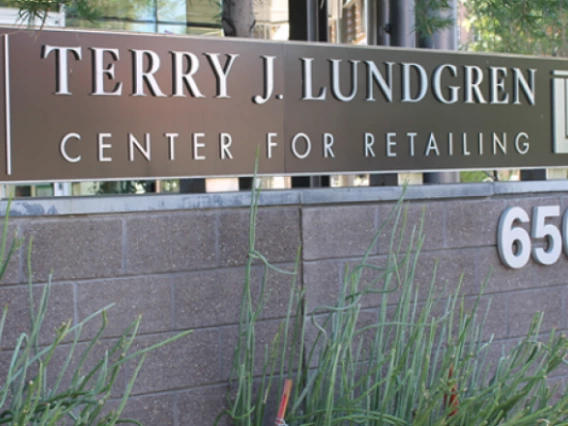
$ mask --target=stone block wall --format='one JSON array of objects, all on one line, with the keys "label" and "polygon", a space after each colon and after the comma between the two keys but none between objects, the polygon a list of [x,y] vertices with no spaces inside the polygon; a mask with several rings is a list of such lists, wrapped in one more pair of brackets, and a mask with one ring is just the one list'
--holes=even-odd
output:
[{"label": "stone block wall", "polygon": [[[222,409],[236,334],[248,243],[248,194],[203,196],[174,196],[106,199],[99,207],[87,199],[37,201],[35,205],[15,201],[9,232],[33,238],[32,261],[34,286],[38,295],[53,270],[50,306],[42,336],[46,344],[57,326],[68,319],[76,321],[113,302],[102,346],[112,344],[130,322],[142,313],[138,348],[153,344],[181,330],[193,329],[191,336],[150,354],[135,386],[127,413],[151,426],[208,426]],[[499,342],[510,343],[526,332],[535,311],[545,311],[544,329],[568,329],[565,307],[568,296],[568,259],[564,254],[554,266],[540,266],[532,261],[520,271],[504,267],[498,259],[496,230],[500,215],[508,206],[530,207],[553,204],[560,205],[563,212],[568,208],[568,196],[556,186],[525,192],[494,184],[409,189],[409,225],[417,222],[424,208],[426,238],[417,279],[428,280],[438,260],[438,278],[453,286],[464,273],[463,294],[475,296],[491,267],[493,271],[483,300],[493,303],[486,328]],[[257,231],[257,249],[279,268],[291,270],[301,245],[301,285],[305,288],[309,307],[331,302],[338,291],[345,268],[361,258],[396,202],[399,193],[391,189],[369,188],[358,190],[325,190],[266,194],[262,200]],[[9,305],[9,314],[0,354],[0,381],[17,335],[28,326],[26,247],[22,247],[13,259],[0,286],[0,305]],[[285,315],[291,282],[288,277],[272,276],[274,289],[259,331],[261,341],[269,342],[279,320]],[[379,265],[387,259],[391,229],[383,229],[369,262]],[[263,268],[258,263],[252,270],[254,285],[259,287]],[[84,338],[93,337],[98,325],[92,322],[84,331]],[[378,308],[371,297],[362,307],[370,312]],[[121,377],[121,387],[126,386],[127,374]],[[566,377],[554,378],[565,386]],[[126,374],[135,368],[129,364]]]}]

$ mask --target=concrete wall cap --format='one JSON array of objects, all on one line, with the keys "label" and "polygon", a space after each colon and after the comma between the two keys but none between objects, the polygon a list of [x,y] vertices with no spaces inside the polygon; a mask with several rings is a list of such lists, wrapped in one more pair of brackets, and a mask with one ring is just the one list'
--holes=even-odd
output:
[{"label": "concrete wall cap", "polygon": [[[77,215],[185,210],[231,208],[245,208],[251,205],[251,194],[247,192],[229,193],[120,196],[31,198],[14,200],[11,207],[11,216],[44,216]],[[405,195],[406,200],[440,200],[458,198],[485,198],[505,195],[531,195],[542,193],[564,192],[568,190],[568,181],[548,181],[540,182],[507,182],[408,186]],[[355,187],[353,188],[335,188],[270,191],[264,191],[260,197],[260,206],[317,205],[353,203],[365,203],[398,200],[403,192],[403,187]],[[4,200],[0,202],[0,213],[4,215],[8,201]]]}]

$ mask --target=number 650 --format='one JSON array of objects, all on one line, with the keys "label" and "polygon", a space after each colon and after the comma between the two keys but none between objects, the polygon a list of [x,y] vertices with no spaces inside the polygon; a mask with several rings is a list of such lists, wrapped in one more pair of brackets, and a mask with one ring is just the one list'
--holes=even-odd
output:
[{"label": "number 650", "polygon": [[[511,207],[505,210],[500,219],[498,230],[498,247],[499,255],[503,263],[511,268],[518,269],[526,265],[531,255],[536,262],[545,265],[551,265],[558,261],[562,253],[562,247],[568,256],[568,210],[564,215],[562,222],[562,233],[555,225],[546,223],[546,219],[560,216],[560,206],[541,206],[533,208],[533,215],[530,235],[524,228],[515,225],[531,222],[528,214],[522,207]],[[547,244],[543,247],[532,247],[531,237],[535,239],[544,239]]]}]

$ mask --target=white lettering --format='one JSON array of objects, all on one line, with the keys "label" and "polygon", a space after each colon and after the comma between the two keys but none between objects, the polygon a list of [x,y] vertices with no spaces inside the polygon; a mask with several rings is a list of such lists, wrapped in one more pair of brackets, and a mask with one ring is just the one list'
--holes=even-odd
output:
[{"label": "white lettering", "polygon": [[104,80],[105,74],[110,79],[115,79],[115,68],[114,64],[109,64],[108,67],[104,68],[104,55],[107,51],[115,61],[119,60],[119,49],[92,48],[93,54],[93,80],[94,89],[92,95],[97,96],[118,96],[122,95],[123,83],[116,83],[113,90],[110,92],[105,92],[104,87]]},{"label": "white lettering", "polygon": [[145,157],[147,161],[151,161],[151,142],[149,133],[145,133],[144,136],[145,141],[145,145],[143,148],[142,146],[132,133],[128,133],[129,143],[129,161],[134,162],[134,147],[136,147],[141,154]]},{"label": "white lettering", "polygon": [[431,151],[434,150],[436,156],[439,156],[440,154],[435,138],[434,133],[430,133],[429,141],[428,144],[427,148],[425,152],[425,156],[429,156]]},{"label": "white lettering", "polygon": [[165,135],[168,140],[169,150],[169,157],[170,161],[176,160],[175,159],[175,142],[177,137],[179,137],[179,134],[175,133],[166,133]]},{"label": "white lettering", "polygon": [[325,158],[335,158],[335,155],[332,148],[334,143],[334,138],[332,134],[328,133],[324,133],[323,137],[324,157]]},{"label": "white lettering", "polygon": [[[172,51],[174,62],[173,97],[187,97],[185,90],[186,87],[194,98],[206,98],[199,89],[198,86],[193,77],[199,70],[200,62],[197,56],[191,52],[179,51]],[[187,60],[187,67],[184,67],[186,58]]]},{"label": "white lettering", "polygon": [[367,101],[375,101],[374,92],[373,94],[374,83],[378,84],[385,98],[390,102],[392,102],[392,80],[393,82],[392,74],[393,62],[385,62],[387,69],[387,73],[388,83],[386,82],[384,77],[379,71],[376,64],[372,61],[365,61],[368,71]]},{"label": "white lettering", "polygon": [[414,157],[415,153],[415,138],[417,135],[417,133],[407,133],[409,140],[410,156],[413,157]]},{"label": "white lettering", "polygon": [[81,159],[81,155],[74,157],[69,156],[66,150],[66,145],[70,138],[71,139],[76,139],[80,141],[81,140],[81,136],[79,134],[75,133],[70,133],[66,135],[65,135],[61,142],[60,147],[60,152],[63,158],[67,161],[71,163],[76,163],[80,161]]},{"label": "white lettering", "polygon": [[[403,81],[403,95],[402,102],[416,103],[422,100],[426,96],[428,88],[428,76],[426,71],[421,65],[414,63],[402,63]],[[413,99],[411,92],[411,68],[413,68],[418,72],[419,80],[419,88],[417,96]]]},{"label": "white lettering", "polygon": [[365,141],[365,157],[367,158],[370,156],[374,158],[376,157],[374,150],[372,148],[375,142],[375,138],[373,134],[371,133],[365,133],[364,137]]},{"label": "white lettering", "polygon": [[465,103],[470,104],[477,103],[474,99],[474,93],[478,103],[482,103],[483,104],[487,103],[483,96],[479,87],[483,80],[483,73],[480,67],[474,66],[465,66],[466,73],[465,78],[465,88],[466,90]]},{"label": "white lettering", "polygon": [[396,137],[396,133],[387,133],[386,137],[387,141],[386,145],[387,157],[396,157],[397,153],[393,151],[392,150],[393,147],[396,147],[397,143],[393,138]]},{"label": "white lettering", "polygon": [[220,136],[220,143],[221,159],[224,159],[223,160],[227,158],[233,159],[233,156],[230,150],[230,148],[232,144],[232,137],[230,134],[226,133],[221,133]]},{"label": "white lettering", "polygon": [[514,78],[514,104],[518,105],[521,104],[520,99],[520,88],[523,91],[527,99],[531,105],[535,106],[535,79],[536,69],[529,69],[530,84],[526,79],[521,70],[517,68],[513,68]]},{"label": "white lettering", "polygon": [[105,149],[112,148],[112,144],[108,144],[104,143],[104,140],[112,137],[112,134],[108,133],[102,133],[98,134],[98,161],[101,162],[112,162],[112,158],[110,157],[105,157],[104,152]]},{"label": "white lettering", "polygon": [[[310,154],[312,146],[311,147],[311,142],[308,136],[304,133],[299,133],[294,136],[294,137],[292,141],[292,151],[295,156],[300,159],[305,159]],[[300,154],[297,149],[297,143],[300,139],[304,139],[306,144],[306,149],[304,153],[305,154]]]},{"label": "white lettering", "polygon": [[319,94],[314,98],[313,91],[313,64],[314,58],[299,58],[302,62],[303,86],[303,95],[302,100],[326,100],[327,91],[325,87],[320,88]]},{"label": "white lettering", "polygon": [[497,145],[503,154],[507,154],[507,134],[503,132],[501,140],[497,135],[497,134],[493,132],[492,134],[493,142],[493,155],[497,155]]},{"label": "white lettering", "polygon": [[61,47],[45,45],[43,49],[43,54],[42,58],[45,59],[54,51],[56,52],[56,95],[70,95],[72,94],[69,89],[69,76],[68,53],[72,52],[77,60],[82,60],[82,47]]},{"label": "white lettering", "polygon": [[270,159],[272,158],[272,148],[277,146],[277,142],[272,139],[277,138],[278,134],[276,133],[268,133],[267,136],[267,158]]},{"label": "white lettering", "polygon": [[[528,153],[530,146],[529,141],[528,143],[529,138],[528,134],[523,132],[517,135],[515,139],[515,147],[516,151],[522,155],[524,155]],[[523,144],[520,140],[524,140]]]},{"label": "white lettering", "polygon": [[457,77],[457,67],[449,64],[445,64],[440,66],[434,71],[433,78],[433,89],[436,99],[445,104],[455,104],[458,100],[458,96],[460,88],[459,86],[449,86],[448,88],[450,92],[450,99],[445,98],[442,89],[441,84],[442,74],[445,69],[448,69],[451,73],[453,77]]},{"label": "white lettering", "polygon": [[216,98],[226,99],[230,99],[227,89],[227,82],[229,74],[233,66],[236,59],[239,55],[237,54],[226,54],[227,60],[223,69],[221,66],[219,58],[220,54],[216,53],[204,53],[208,58],[217,78],[217,94]]},{"label": "white lettering", "polygon": [[274,56],[261,56],[264,60],[265,77],[264,80],[264,98],[258,95],[253,97],[253,101],[257,104],[263,104],[267,102],[272,96],[274,88],[274,64],[276,57]]},{"label": "white lettering", "polygon": [[462,147],[463,155],[466,156],[470,156],[471,154],[469,150],[468,151],[467,139],[467,135],[466,133],[462,133]]},{"label": "white lettering", "polygon": [[357,94],[358,84],[357,74],[359,61],[357,60],[350,60],[349,62],[351,65],[351,93],[348,95],[344,95],[341,90],[340,84],[341,78],[340,65],[342,60],[335,59],[331,59],[332,67],[331,73],[332,83],[332,93],[335,98],[343,102],[348,102],[353,100]]},{"label": "white lettering", "polygon": [[205,155],[201,155],[198,150],[205,147],[205,143],[199,141],[206,135],[203,133],[195,133],[192,135],[193,151],[193,159],[196,160],[204,160],[206,159]]},{"label": "white lettering", "polygon": [[[132,49],[134,60],[134,85],[133,96],[139,97],[140,96],[146,96],[145,89],[144,91],[145,81],[153,96],[158,97],[167,97],[160,88],[155,78],[155,76],[161,65],[160,57],[156,52],[149,50],[140,50]],[[144,72],[144,58],[147,57],[149,63],[148,70]]]},{"label": "white lettering", "polygon": [[[491,99],[490,104],[509,104],[509,94],[505,92],[505,77],[507,77],[507,69],[500,67],[490,67],[491,75]],[[505,96],[500,100],[500,94],[505,93]]]}]

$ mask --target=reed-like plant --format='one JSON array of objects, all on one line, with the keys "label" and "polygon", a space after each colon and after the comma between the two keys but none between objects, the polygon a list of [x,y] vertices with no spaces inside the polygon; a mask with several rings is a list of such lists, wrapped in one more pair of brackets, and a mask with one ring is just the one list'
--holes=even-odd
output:
[{"label": "reed-like plant", "polygon": [[[254,246],[259,194],[255,192],[251,205],[250,222],[250,246],[242,299],[239,341],[234,354],[227,409],[220,414],[216,423],[226,420],[237,426],[260,426],[276,424],[268,401],[277,399],[285,379],[293,379],[294,385],[285,422],[291,426],[363,425],[368,426],[391,425],[433,426],[438,425],[496,425],[523,426],[568,424],[568,395],[558,396],[546,379],[566,362],[568,339],[554,330],[543,341],[540,330],[542,315],[536,314],[525,336],[511,349],[507,350],[484,333],[484,323],[488,311],[480,308],[480,293],[470,307],[460,294],[461,280],[453,287],[439,286],[435,270],[429,283],[421,288],[416,278],[419,255],[424,242],[423,220],[410,230],[407,226],[407,210],[401,199],[382,228],[391,229],[389,257],[383,267],[370,265],[369,256],[377,242],[381,229],[360,262],[345,271],[342,288],[335,304],[311,308],[307,303],[303,290],[297,286],[298,266],[291,274],[291,289],[287,315],[271,343],[263,348],[256,343],[257,328],[271,290],[265,273],[259,297],[251,288],[251,268],[254,262],[262,261],[266,271],[277,270]],[[363,301],[370,296],[379,299],[377,310],[362,310]],[[491,356],[497,349],[502,352],[502,356]],[[375,278],[367,281],[371,271]]]},{"label": "reed-like plant", "polygon": [[[21,426],[58,426],[62,425],[85,426],[97,426],[123,424],[141,425],[139,421],[122,418],[122,414],[136,379],[148,352],[185,336],[192,331],[183,332],[157,344],[134,352],[132,348],[141,321],[140,317],[128,326],[122,335],[100,356],[95,353],[96,348],[101,345],[101,337],[107,324],[107,310],[110,306],[94,313],[74,326],[70,320],[57,329],[51,344],[43,345],[42,333],[46,333],[43,326],[45,317],[48,311],[51,276],[48,284],[43,288],[39,300],[34,300],[31,269],[31,250],[32,244],[31,239],[28,246],[29,308],[31,325],[28,332],[23,333],[18,337],[14,347],[10,355],[4,383],[0,383],[0,425]],[[8,212],[4,222],[0,253],[0,279],[3,277],[11,258],[23,242],[20,238],[14,238],[8,248]],[[111,401],[121,390],[116,390],[117,380],[126,363],[131,363],[135,366],[127,385],[119,401]],[[81,339],[84,326],[96,318],[102,318],[102,323],[94,338],[85,341]],[[0,348],[9,310],[4,307],[0,320]]]}]

